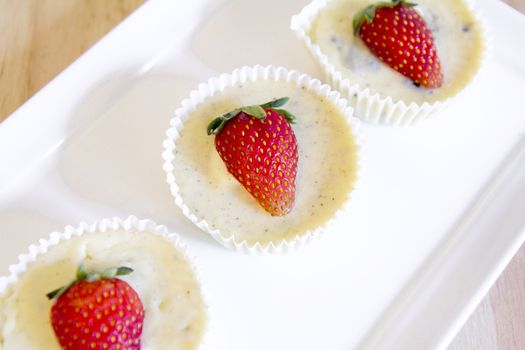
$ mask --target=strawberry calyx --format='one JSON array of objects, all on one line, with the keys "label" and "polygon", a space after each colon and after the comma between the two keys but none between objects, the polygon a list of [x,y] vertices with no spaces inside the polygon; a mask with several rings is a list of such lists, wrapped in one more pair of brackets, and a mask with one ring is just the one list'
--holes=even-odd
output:
[{"label": "strawberry calyx", "polygon": [[94,272],[88,272],[83,264],[80,264],[77,270],[76,274],[76,278],[64,286],[56,289],[46,294],[49,299],[53,299],[57,298],[64,293],[74,284],[79,281],[85,280],[91,282],[101,279],[110,279],[114,278],[118,276],[128,275],[132,273],[133,269],[124,266],[120,267],[113,267],[105,269],[102,273]]},{"label": "strawberry calyx", "polygon": [[393,0],[390,2],[383,1],[368,6],[362,10],[354,17],[353,22],[353,31],[354,35],[358,35],[362,25],[365,22],[371,23],[373,21],[377,9],[385,7],[389,7],[392,8],[398,5],[403,5],[411,7],[416,6],[418,4],[403,0]]},{"label": "strawberry calyx", "polygon": [[274,110],[280,114],[291,124],[295,124],[295,116],[286,110],[277,107],[281,107],[287,103],[289,99],[288,97],[284,97],[259,105],[243,106],[213,119],[209,124],[207,128],[207,135],[218,135],[227,123],[241,112],[263,121],[266,117],[266,110]]}]

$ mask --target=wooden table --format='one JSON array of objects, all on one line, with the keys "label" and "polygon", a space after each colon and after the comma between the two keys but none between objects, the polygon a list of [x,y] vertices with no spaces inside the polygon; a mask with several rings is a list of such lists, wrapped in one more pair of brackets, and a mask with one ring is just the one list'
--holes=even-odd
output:
[{"label": "wooden table", "polygon": [[[0,0],[0,93],[0,122],[4,119],[101,37],[141,4],[143,0],[5,0]],[[525,248],[523,246],[448,348],[453,350],[525,349]],[[525,0],[505,0],[510,4],[525,13]]]}]

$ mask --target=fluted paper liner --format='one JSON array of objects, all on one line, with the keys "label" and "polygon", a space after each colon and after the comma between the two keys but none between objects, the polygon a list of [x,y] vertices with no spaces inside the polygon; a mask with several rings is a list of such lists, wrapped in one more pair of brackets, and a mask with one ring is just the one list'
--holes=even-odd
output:
[{"label": "fluted paper liner", "polygon": [[74,237],[100,232],[120,230],[127,231],[131,231],[146,232],[160,236],[173,245],[174,249],[181,253],[190,266],[195,279],[200,287],[199,289],[208,317],[206,329],[203,335],[201,343],[198,349],[205,349],[207,336],[210,320],[210,312],[206,295],[206,287],[202,282],[193,262],[192,258],[188,256],[185,245],[180,242],[179,236],[174,233],[170,233],[166,227],[162,225],[158,225],[154,222],[148,219],[139,219],[133,215],[125,219],[116,218],[109,218],[100,220],[90,224],[82,222],[76,227],[70,226],[66,226],[63,232],[52,232],[47,239],[40,239],[37,243],[30,245],[27,252],[19,255],[17,263],[9,266],[9,275],[0,278],[0,298],[7,296],[13,287],[24,273],[38,257],[47,253],[50,249],[57,245]]},{"label": "fluted paper liner", "polygon": [[309,51],[320,65],[327,80],[334,89],[340,91],[343,97],[347,99],[355,110],[355,116],[369,123],[404,126],[411,125],[438,114],[471,87],[473,83],[486,64],[490,52],[491,44],[487,28],[486,22],[470,1],[466,2],[481,27],[483,41],[482,56],[478,69],[469,82],[456,94],[445,99],[430,103],[426,102],[419,104],[415,102],[399,100],[395,100],[391,97],[359,86],[343,76],[342,72],[337,70],[318,45],[314,43],[308,33],[320,13],[331,0],[313,0],[310,4],[303,8],[300,13],[291,18],[291,28],[299,39],[303,41]]},{"label": "fluted paper liner", "polygon": [[[247,253],[259,253],[263,252],[278,253],[284,253],[292,251],[315,239],[328,230],[332,223],[344,212],[356,189],[359,179],[359,171],[362,165],[362,154],[363,144],[359,134],[359,121],[353,117],[353,109],[348,105],[347,100],[341,98],[340,93],[332,90],[329,86],[304,74],[281,67],[257,65],[253,67],[243,67],[235,70],[230,74],[225,74],[212,78],[206,83],[200,84],[197,90],[192,91],[189,97],[182,101],[181,106],[175,112],[175,116],[171,119],[170,126],[167,132],[167,137],[163,143],[164,151],[162,155],[164,162],[163,167],[167,176],[167,181],[175,202],[185,216],[198,227],[209,234],[219,242],[229,248]],[[200,104],[206,103],[206,99],[235,84],[259,80],[271,80],[287,82],[295,82],[299,85],[305,87],[333,103],[346,119],[357,147],[357,177],[345,205],[336,212],[333,218],[320,226],[296,236],[292,239],[285,239],[275,242],[262,243],[258,242],[251,244],[244,240],[237,240],[234,233],[228,236],[215,229],[203,218],[194,213],[185,203],[180,194],[179,187],[173,172],[174,167],[173,163],[177,140],[186,120],[191,113],[195,111]]]}]

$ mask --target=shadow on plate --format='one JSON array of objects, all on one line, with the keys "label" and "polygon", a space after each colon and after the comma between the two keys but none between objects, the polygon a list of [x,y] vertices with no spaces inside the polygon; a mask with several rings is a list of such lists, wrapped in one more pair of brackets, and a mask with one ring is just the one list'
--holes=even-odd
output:
[{"label": "shadow on plate", "polygon": [[152,219],[158,223],[166,224],[169,228],[183,235],[198,237],[210,242],[215,242],[191,224],[182,214],[174,202],[165,179],[165,174],[162,168],[162,143],[174,111],[181,101],[196,85],[196,81],[167,74],[150,74],[137,78],[124,74],[110,78],[95,90],[81,103],[71,119],[70,127],[75,129],[68,141],[63,145],[58,167],[63,184],[78,197],[96,206],[105,207],[111,212],[104,216],[115,215],[114,211]]}]

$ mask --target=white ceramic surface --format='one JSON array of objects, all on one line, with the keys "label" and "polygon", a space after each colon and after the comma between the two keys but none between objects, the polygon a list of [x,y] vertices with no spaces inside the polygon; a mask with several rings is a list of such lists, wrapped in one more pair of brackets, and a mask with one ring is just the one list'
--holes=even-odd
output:
[{"label": "white ceramic surface", "polygon": [[166,224],[169,230],[178,232],[203,274],[215,320],[207,342],[212,349],[347,349],[351,348],[402,349],[443,348],[452,337],[525,239],[524,220],[521,209],[525,207],[523,157],[519,156],[525,129],[521,103],[525,89],[525,42],[516,39],[516,33],[525,32],[525,18],[496,0],[478,1],[494,34],[494,57],[471,90],[439,117],[411,128],[391,128],[369,125],[360,128],[367,145],[367,165],[347,216],[318,242],[290,255],[250,256],[226,250],[186,219],[174,205],[166,187],[161,155],[166,126],[179,103],[200,81],[243,65],[266,64],[281,65],[320,78],[321,72],[289,28],[290,18],[307,4],[305,0],[229,1],[196,0],[183,2],[150,0],[0,125],[0,275],[5,275],[8,267],[27,246],[49,232],[62,229],[68,223],[134,214]]}]

